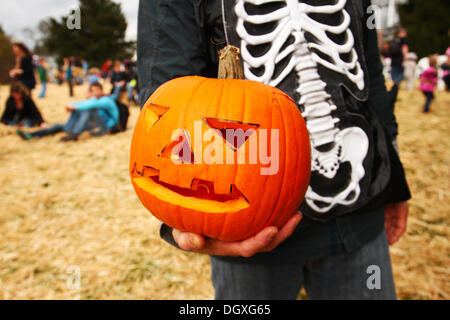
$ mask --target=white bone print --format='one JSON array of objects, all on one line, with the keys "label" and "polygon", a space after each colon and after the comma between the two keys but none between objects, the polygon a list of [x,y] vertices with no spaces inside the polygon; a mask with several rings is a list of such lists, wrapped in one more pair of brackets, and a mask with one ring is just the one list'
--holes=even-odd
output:
[{"label": "white bone print", "polygon": [[[364,74],[358,60],[358,56],[354,46],[354,37],[349,27],[351,18],[345,9],[347,0],[330,0],[331,5],[313,6],[294,0],[236,0],[235,12],[238,18],[236,30],[241,40],[241,50],[246,78],[275,86],[279,85],[293,70],[297,76],[297,92],[300,98],[298,103],[303,109],[302,113],[306,121],[312,145],[312,170],[327,179],[334,179],[342,164],[348,162],[352,169],[348,175],[345,188],[332,195],[320,193],[320,186],[310,185],[306,197],[306,202],[317,213],[326,213],[337,205],[352,205],[360,195],[359,183],[365,174],[363,163],[368,151],[369,143],[366,133],[360,127],[338,128],[339,118],[332,116],[332,112],[338,109],[326,91],[326,84],[321,78],[318,71],[318,64],[343,75],[359,89],[364,89]],[[341,13],[343,18],[340,24],[331,26],[314,20],[310,14],[335,14]],[[251,34],[246,27],[246,23],[257,25],[276,22],[276,27],[266,34]],[[260,6],[270,3],[278,3],[277,9],[259,14],[249,14],[246,10],[246,4]],[[250,53],[249,46],[270,45],[269,49],[262,55],[254,56]],[[274,77],[276,64],[289,57],[285,67]],[[345,35],[343,44],[335,42],[326,34]],[[305,38],[305,31],[315,37],[315,42],[308,42]],[[340,55],[348,55],[350,59],[343,60]],[[289,37],[293,37],[291,44],[286,45]],[[258,74],[252,70],[264,70]]]}]

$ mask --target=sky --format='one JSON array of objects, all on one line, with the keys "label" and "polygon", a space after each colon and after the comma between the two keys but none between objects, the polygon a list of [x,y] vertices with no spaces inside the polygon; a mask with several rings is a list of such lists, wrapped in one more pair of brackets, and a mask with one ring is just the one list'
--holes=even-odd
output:
[{"label": "sky", "polygon": [[[28,46],[33,47],[34,43],[32,39],[27,38],[27,34],[23,32],[23,28],[29,28],[37,31],[37,25],[42,20],[50,17],[59,18],[64,15],[68,15],[72,7],[78,5],[78,0],[0,0],[0,24],[7,34],[12,37],[15,41],[24,41]],[[113,0],[122,4],[122,9],[128,22],[128,27],[126,35],[127,40],[136,40],[137,30],[137,22],[138,4],[139,0]]]}]

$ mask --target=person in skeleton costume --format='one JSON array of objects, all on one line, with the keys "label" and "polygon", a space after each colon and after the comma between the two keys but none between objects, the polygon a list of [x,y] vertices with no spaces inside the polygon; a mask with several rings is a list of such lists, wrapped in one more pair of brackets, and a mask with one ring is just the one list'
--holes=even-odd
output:
[{"label": "person in skeleton costume", "polygon": [[[303,215],[295,215],[282,229],[267,228],[253,238],[236,243],[226,243],[180,232],[163,225],[160,235],[170,243],[182,249],[211,255],[213,282],[217,299],[295,299],[303,284],[311,298],[391,299],[396,297],[392,276],[388,246],[398,240],[406,227],[407,201],[410,195],[401,163],[393,147],[398,132],[393,110],[393,100],[386,91],[375,31],[367,28],[367,8],[370,4],[369,0],[197,0],[186,1],[141,0],[139,16],[138,53],[142,104],[163,83],[176,77],[191,75],[217,77],[218,51],[228,44],[240,48],[245,78],[278,87],[293,98],[305,119],[310,136],[312,149],[312,176],[305,200],[299,209]],[[367,286],[367,268],[373,263],[381,268],[382,290],[369,290]]]}]

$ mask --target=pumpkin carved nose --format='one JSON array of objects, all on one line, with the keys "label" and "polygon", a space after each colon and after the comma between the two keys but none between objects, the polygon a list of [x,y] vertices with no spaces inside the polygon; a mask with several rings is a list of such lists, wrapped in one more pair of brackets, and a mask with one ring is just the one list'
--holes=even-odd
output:
[{"label": "pumpkin carved nose", "polygon": [[167,145],[161,152],[160,157],[166,159],[170,159],[176,163],[193,164],[195,161],[194,154],[192,150],[191,143],[191,139],[188,130],[180,130],[178,134],[178,138]]}]

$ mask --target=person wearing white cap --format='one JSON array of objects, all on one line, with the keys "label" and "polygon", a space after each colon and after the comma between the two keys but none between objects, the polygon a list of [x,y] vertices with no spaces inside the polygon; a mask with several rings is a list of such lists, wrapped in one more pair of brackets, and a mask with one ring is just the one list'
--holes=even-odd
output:
[{"label": "person wearing white cap", "polygon": [[409,52],[406,56],[405,62],[403,63],[404,71],[404,75],[406,84],[406,88],[411,91],[414,89],[415,73],[415,72],[417,65],[417,58],[418,58],[416,54],[412,52]]}]

